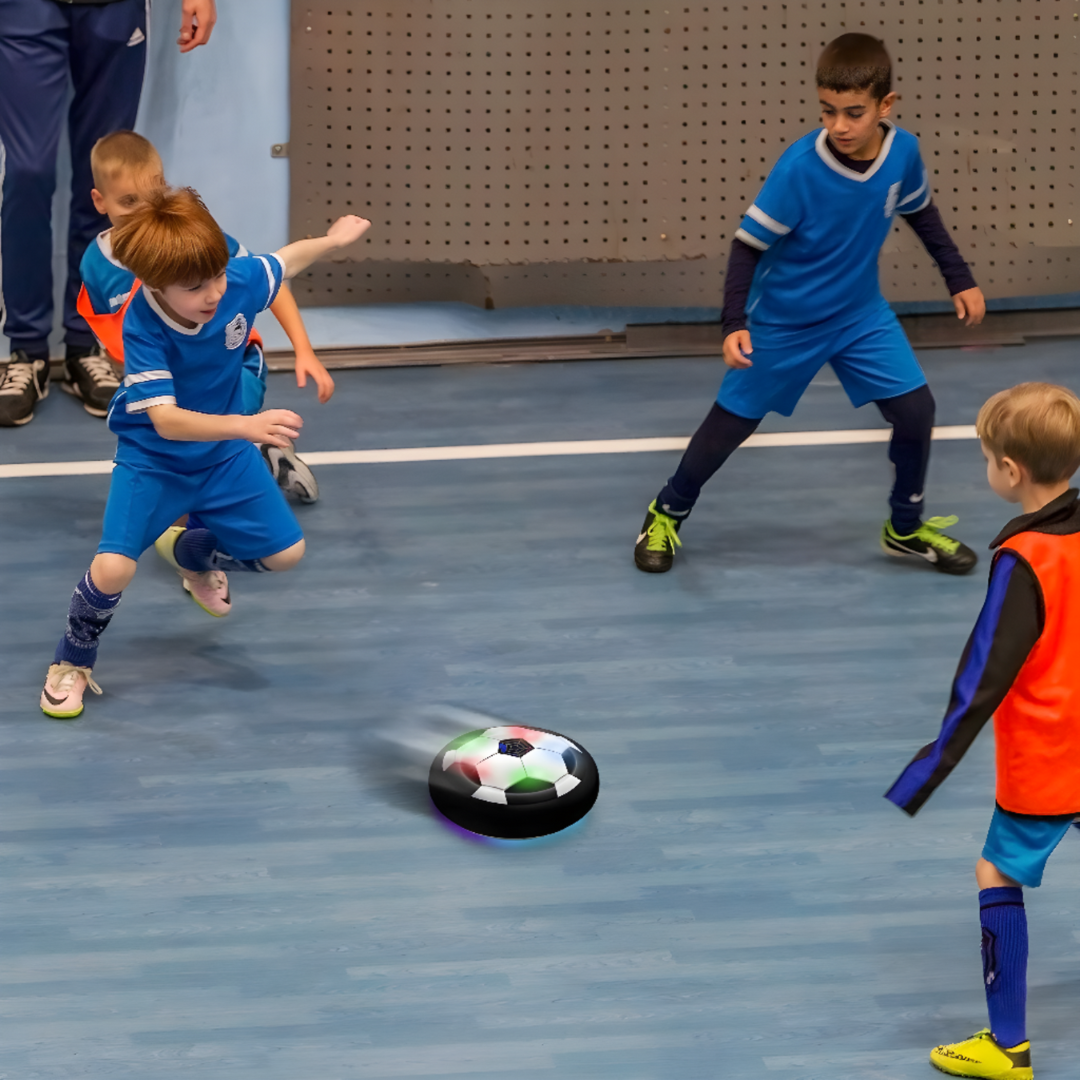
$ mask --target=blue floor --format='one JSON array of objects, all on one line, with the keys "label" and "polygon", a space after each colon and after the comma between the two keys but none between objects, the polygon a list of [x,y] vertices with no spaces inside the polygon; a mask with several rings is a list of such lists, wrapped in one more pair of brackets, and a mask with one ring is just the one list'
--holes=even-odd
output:
[{"label": "blue floor", "polygon": [[[986,564],[960,580],[884,558],[876,545],[890,476],[883,446],[744,449],[713,482],[687,527],[675,571],[663,577],[637,573],[630,552],[645,507],[678,458],[666,453],[319,468],[322,501],[298,509],[310,555],[292,574],[233,578],[234,613],[215,622],[184,598],[176,578],[149,553],[106,636],[96,674],[105,692],[74,723],[44,720],[36,703],[69,598],[96,545],[107,477],[0,480],[0,550],[8,611],[0,626],[5,677],[0,692],[0,935],[0,1078],[315,1080],[452,1077],[696,1080],[723,1078],[929,1080],[928,1049],[985,1025],[973,866],[994,804],[990,731],[913,822],[880,797],[915,748],[935,736],[958,656],[983,598]],[[297,407],[307,420],[300,451],[689,434],[708,408],[722,368],[716,360],[681,360],[340,371],[336,398],[321,408],[285,374],[272,376],[268,405]],[[593,751],[603,784],[594,812],[564,835],[519,845],[469,841],[439,823],[418,787],[396,774],[399,735],[412,736],[452,706],[564,731]],[[1069,835],[1028,901],[1032,946],[1029,1026],[1039,1080],[1076,1077],[1075,1019],[1080,993],[1080,837]],[[1032,377],[1080,385],[1075,341],[1014,347],[924,354],[941,424],[968,424],[990,392]],[[936,443],[927,510],[961,515],[957,533],[981,552],[1011,512],[988,491],[976,443]],[[26,429],[0,431],[0,462],[109,457],[112,443],[103,426],[58,392]],[[874,411],[852,412],[833,378],[820,379],[790,421],[771,418],[764,430],[881,426]]]}]

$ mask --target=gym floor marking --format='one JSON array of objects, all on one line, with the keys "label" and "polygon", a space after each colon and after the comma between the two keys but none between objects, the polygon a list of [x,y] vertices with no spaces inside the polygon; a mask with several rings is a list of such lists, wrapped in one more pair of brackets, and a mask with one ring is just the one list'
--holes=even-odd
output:
[{"label": "gym floor marking", "polygon": [[[303,461],[312,466],[351,464],[387,464],[394,463],[638,453],[685,450],[689,437],[657,437],[653,438],[537,442],[337,451],[303,452]],[[748,448],[826,446],[883,443],[890,439],[890,429],[833,430],[752,434],[743,445]],[[0,465],[0,479],[109,474],[114,466],[111,460],[87,460],[83,461],[21,463]],[[968,440],[977,438],[974,425],[953,425],[933,428],[933,440]]]}]

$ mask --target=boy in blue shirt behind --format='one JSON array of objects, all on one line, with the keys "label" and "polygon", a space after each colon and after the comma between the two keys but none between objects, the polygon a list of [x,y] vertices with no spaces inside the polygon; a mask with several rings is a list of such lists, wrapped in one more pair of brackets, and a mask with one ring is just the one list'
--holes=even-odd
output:
[{"label": "boy in blue shirt behind", "polygon": [[[110,227],[97,235],[84,254],[79,267],[83,286],[78,307],[112,360],[123,363],[121,328],[135,275],[116,258],[112,249],[112,230],[142,204],[145,193],[166,187],[162,163],[154,144],[134,131],[118,130],[98,140],[91,152],[91,168],[95,183],[91,195],[96,209],[109,218]],[[315,381],[320,403],[328,402],[334,391],[333,379],[315,355],[294,298],[287,287],[280,290],[270,309],[289,337],[295,353],[295,369],[298,386],[304,387],[309,376]],[[96,355],[85,358],[77,375],[64,385],[69,392],[80,398],[90,415],[106,417],[111,398],[119,384],[108,358]],[[261,445],[262,457],[284,491],[295,495],[303,503],[314,503],[318,497],[318,484],[313,474],[291,446]],[[262,409],[267,387],[267,371],[260,338],[254,332],[244,349],[243,412],[250,415]],[[225,233],[230,258],[249,254],[243,245]]]},{"label": "boy in blue shirt behind", "polygon": [[898,212],[913,227],[944,275],[959,317],[977,325],[985,311],[985,301],[932,202],[929,179],[915,138],[888,120],[897,95],[891,89],[891,62],[881,41],[864,34],[844,34],[825,48],[816,73],[824,128],[801,138],[783,153],[735,235],[725,283],[723,359],[729,368],[714,406],[690,442],[679,467],[649,507],[635,550],[635,564],[646,573],[670,570],[680,529],[706,482],[772,410],[789,417],[816,372],[828,362],[856,408],[873,401],[894,430],[888,453],[897,473],[880,542],[887,554],[928,561],[939,571],[963,575],[976,564],[975,552],[943,532],[956,518],[920,518],[934,415],[934,401],[909,343],[878,287],[878,255]]},{"label": "boy in blue shirt behind", "polygon": [[[158,537],[194,600],[214,614],[225,614],[232,605],[226,571],[284,571],[297,564],[305,552],[302,532],[278,485],[263,464],[256,444],[282,446],[298,436],[303,420],[290,410],[273,409],[252,415],[243,414],[243,353],[255,315],[272,304],[283,282],[333,250],[357,241],[371,224],[353,215],[336,220],[325,237],[297,241],[272,255],[230,258],[225,237],[194,190],[148,192],[143,205],[114,230],[112,247],[118,261],[144,283],[131,299],[123,324],[125,379],[110,405],[108,423],[119,439],[98,553],[72,596],[65,632],[58,645],[39,702],[46,715],[69,719],[82,713],[85,688],[101,693],[92,676],[99,639],[136,569],[136,559]],[[202,527],[164,531],[179,515],[197,512]]]}]

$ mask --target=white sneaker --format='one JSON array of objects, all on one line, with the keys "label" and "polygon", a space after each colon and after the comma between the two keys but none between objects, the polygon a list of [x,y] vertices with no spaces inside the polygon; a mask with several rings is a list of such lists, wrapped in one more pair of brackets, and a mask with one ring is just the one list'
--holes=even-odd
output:
[{"label": "white sneaker", "polygon": [[46,715],[59,719],[70,719],[79,716],[83,710],[83,695],[88,686],[95,694],[102,695],[102,690],[93,679],[90,668],[77,666],[67,662],[50,665],[40,700],[40,707]]}]

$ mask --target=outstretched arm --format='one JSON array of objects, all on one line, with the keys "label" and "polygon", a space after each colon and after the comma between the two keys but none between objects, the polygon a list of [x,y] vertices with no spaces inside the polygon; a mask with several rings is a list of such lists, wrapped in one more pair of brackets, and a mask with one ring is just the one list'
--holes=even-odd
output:
[{"label": "outstretched arm", "polygon": [[286,333],[293,347],[296,360],[295,371],[298,387],[304,388],[309,376],[315,381],[319,403],[327,403],[335,389],[334,380],[315,354],[309,339],[296,301],[287,285],[283,285],[270,309]]},{"label": "outstretched arm", "polygon": [[371,222],[354,215],[347,215],[338,219],[333,223],[325,236],[300,240],[287,245],[276,252],[284,267],[284,275],[286,279],[293,278],[307,269],[310,265],[331,252],[355,242],[370,228]]}]

